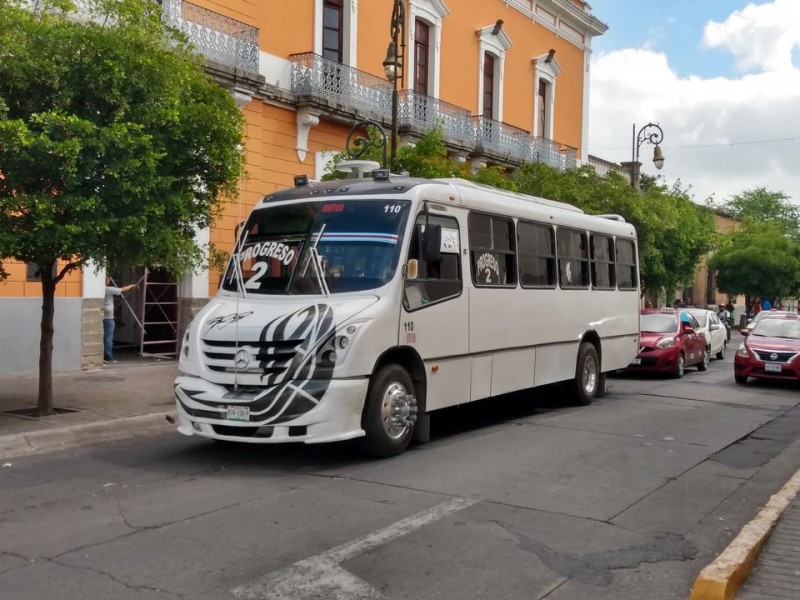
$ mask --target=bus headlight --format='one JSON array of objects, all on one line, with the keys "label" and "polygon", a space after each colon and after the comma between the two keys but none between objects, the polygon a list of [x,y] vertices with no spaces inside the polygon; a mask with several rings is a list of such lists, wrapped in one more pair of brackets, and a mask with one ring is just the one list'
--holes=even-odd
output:
[{"label": "bus headlight", "polygon": [[188,327],[183,340],[182,349],[182,353],[183,357],[188,359],[190,354],[190,332]]}]

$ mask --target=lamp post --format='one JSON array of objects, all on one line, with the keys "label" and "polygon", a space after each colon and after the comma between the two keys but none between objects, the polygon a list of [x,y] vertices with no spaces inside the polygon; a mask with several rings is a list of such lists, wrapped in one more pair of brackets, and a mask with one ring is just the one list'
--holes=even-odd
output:
[{"label": "lamp post", "polygon": [[640,169],[639,154],[641,145],[646,142],[654,146],[653,162],[655,167],[660,170],[663,166],[665,160],[663,152],[659,144],[663,141],[663,131],[658,124],[648,123],[641,128],[637,135],[635,123],[633,126],[632,141],[632,159],[630,172],[631,176],[631,186],[638,190],[640,189]]},{"label": "lamp post", "polygon": [[393,170],[396,157],[398,128],[397,119],[398,119],[399,87],[405,71],[405,11],[404,0],[394,0],[390,30],[391,39],[383,65],[387,79],[393,83],[391,118],[391,124],[390,157],[389,168]]}]

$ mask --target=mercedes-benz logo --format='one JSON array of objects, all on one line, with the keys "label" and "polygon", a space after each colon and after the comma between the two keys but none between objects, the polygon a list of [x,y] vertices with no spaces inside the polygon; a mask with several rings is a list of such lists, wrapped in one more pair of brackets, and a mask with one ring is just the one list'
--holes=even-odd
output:
[{"label": "mercedes-benz logo", "polygon": [[234,364],[237,369],[244,369],[248,367],[250,363],[250,355],[248,351],[244,349],[240,349],[235,355]]},{"label": "mercedes-benz logo", "polygon": [[770,356],[770,359],[774,361],[778,359],[778,354],[774,353],[773,352]]}]

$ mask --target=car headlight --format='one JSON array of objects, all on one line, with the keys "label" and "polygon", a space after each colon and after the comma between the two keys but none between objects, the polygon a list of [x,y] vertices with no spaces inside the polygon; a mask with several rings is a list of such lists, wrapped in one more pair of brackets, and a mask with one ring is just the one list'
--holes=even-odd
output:
[{"label": "car headlight", "polygon": [[669,348],[675,345],[675,337],[668,337],[660,340],[656,345],[656,347],[661,348]]},{"label": "car headlight", "polygon": [[745,357],[745,358],[749,357],[749,353],[744,343],[741,343],[738,348],[736,354],[741,357]]}]

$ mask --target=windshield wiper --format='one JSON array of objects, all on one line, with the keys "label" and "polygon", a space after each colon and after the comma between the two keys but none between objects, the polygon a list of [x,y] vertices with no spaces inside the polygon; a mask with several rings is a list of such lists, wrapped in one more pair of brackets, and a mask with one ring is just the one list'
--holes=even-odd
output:
[{"label": "windshield wiper", "polygon": [[308,256],[301,268],[300,263],[293,273],[287,286],[287,288],[291,294],[297,277],[305,277],[308,270],[309,261],[313,264],[315,279],[323,295],[330,298],[330,292],[324,274],[321,258],[318,252],[317,247],[322,237],[327,225],[327,220],[316,235],[316,238],[312,245],[307,245],[310,238],[314,234],[309,230],[303,243],[304,247],[307,247]]}]

